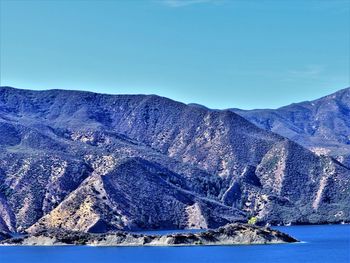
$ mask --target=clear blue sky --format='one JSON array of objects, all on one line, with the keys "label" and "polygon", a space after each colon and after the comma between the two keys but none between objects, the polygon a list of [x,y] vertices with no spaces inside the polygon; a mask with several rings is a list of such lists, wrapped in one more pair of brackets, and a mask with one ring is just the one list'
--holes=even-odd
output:
[{"label": "clear blue sky", "polygon": [[350,58],[350,1],[277,0],[273,1],[193,0],[186,1],[174,0],[76,1],[11,1],[1,0],[1,85],[32,89],[75,89],[117,94],[157,94],[188,103],[193,102],[203,104],[212,108],[222,108],[237,107],[246,109],[257,108],[273,108],[294,102],[313,99],[349,86]]}]

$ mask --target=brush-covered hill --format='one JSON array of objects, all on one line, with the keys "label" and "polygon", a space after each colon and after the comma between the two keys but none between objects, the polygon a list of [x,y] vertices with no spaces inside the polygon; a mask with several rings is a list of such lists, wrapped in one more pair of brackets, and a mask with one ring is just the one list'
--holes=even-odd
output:
[{"label": "brush-covered hill", "polygon": [[237,221],[245,221],[254,215],[262,222],[276,224],[299,223],[319,223],[349,221],[350,185],[350,173],[348,169],[330,158],[317,156],[310,151],[287,139],[259,128],[233,112],[212,110],[194,105],[188,105],[153,95],[106,95],[87,92],[58,90],[34,91],[0,87],[0,228],[9,232],[25,231],[34,232],[49,228],[58,228],[75,231],[102,232],[119,229],[174,228],[210,228]]}]

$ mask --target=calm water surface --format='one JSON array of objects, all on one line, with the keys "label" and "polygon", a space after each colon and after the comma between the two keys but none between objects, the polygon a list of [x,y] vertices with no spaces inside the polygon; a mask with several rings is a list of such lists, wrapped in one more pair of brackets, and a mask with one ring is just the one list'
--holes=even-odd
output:
[{"label": "calm water surface", "polygon": [[81,262],[87,263],[90,262],[150,262],[160,263],[165,262],[169,263],[174,262],[178,263],[207,262],[240,262],[244,263],[255,262],[263,263],[268,262],[278,263],[279,262],[288,263],[292,262],[315,263],[323,262],[336,263],[350,263],[350,225],[328,225],[326,226],[301,226],[279,227],[276,228],[289,234],[304,242],[295,244],[263,245],[220,246],[196,247],[82,247],[75,247],[71,246],[63,247],[0,247],[0,263],[11,262],[11,263],[20,262],[32,263]]}]

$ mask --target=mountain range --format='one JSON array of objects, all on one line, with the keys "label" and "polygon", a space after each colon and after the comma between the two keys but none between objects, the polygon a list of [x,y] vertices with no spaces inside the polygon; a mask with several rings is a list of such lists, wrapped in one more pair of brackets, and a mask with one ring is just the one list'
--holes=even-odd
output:
[{"label": "mountain range", "polygon": [[[350,222],[350,171],[345,160],[328,154],[317,154],[296,139],[257,124],[247,115],[256,111],[249,112],[236,110],[213,110],[194,104],[188,105],[155,95],[109,95],[78,91],[55,90],[35,91],[0,87],[0,232],[27,232],[32,233],[54,228],[87,232],[106,232],[120,229],[213,228],[232,222],[245,222],[254,216],[260,224],[305,224]],[[309,126],[314,117],[304,118],[304,125]],[[349,99],[345,96],[343,102],[349,109]],[[267,116],[263,111],[255,115]],[[315,141],[305,132],[310,141]],[[323,126],[324,119],[318,119]],[[343,126],[337,126],[339,133]],[[345,121],[347,112],[343,110]]]}]

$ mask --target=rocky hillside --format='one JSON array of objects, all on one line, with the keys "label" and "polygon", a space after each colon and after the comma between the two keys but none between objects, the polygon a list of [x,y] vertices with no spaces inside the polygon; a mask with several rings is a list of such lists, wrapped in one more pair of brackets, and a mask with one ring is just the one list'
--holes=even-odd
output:
[{"label": "rocky hillside", "polygon": [[135,95],[105,95],[86,92],[55,90],[45,91],[33,91],[2,87],[0,93],[0,230],[9,232],[28,231],[33,233],[46,229],[57,228],[76,231],[103,232],[119,229],[174,228],[211,228],[237,221],[245,221],[254,215],[261,222],[269,222],[274,224],[340,222],[350,220],[350,170],[328,157],[320,157],[295,143],[278,135],[259,128],[231,111],[216,111],[193,105],[187,105],[157,96]]},{"label": "rocky hillside", "polygon": [[267,109],[265,110],[255,110],[247,111],[235,109],[233,111],[239,114],[263,129],[274,132],[292,140],[309,149],[319,155],[324,155],[331,156],[350,168],[350,87],[339,91],[335,93],[316,100],[293,104],[274,110]]}]

